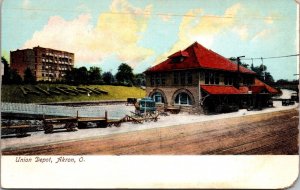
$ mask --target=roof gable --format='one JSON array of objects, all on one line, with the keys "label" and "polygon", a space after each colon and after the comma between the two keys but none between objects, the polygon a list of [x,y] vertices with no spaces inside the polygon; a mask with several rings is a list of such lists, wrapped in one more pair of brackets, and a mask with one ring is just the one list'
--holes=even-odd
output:
[{"label": "roof gable", "polygon": [[[237,65],[232,62],[226,58],[218,54],[213,51],[208,49],[196,42],[195,42],[183,51],[179,51],[169,56],[168,59],[155,66],[150,68],[145,72],[157,72],[177,70],[188,69],[203,68],[208,69],[212,69],[228,71],[234,72],[237,71]],[[242,66],[240,66],[240,72],[243,73],[254,74],[256,73]],[[177,63],[172,61],[172,59],[177,56],[181,56],[184,57],[183,61]]]}]

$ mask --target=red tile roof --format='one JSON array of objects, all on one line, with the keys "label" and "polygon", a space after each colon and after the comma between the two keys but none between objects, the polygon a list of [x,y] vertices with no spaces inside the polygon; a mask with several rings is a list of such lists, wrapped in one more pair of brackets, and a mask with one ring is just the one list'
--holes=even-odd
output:
[{"label": "red tile roof", "polygon": [[168,58],[178,57],[182,56],[183,57],[189,57],[189,53],[186,51],[181,51],[181,50],[169,56]]},{"label": "red tile roof", "polygon": [[249,87],[245,86],[241,86],[238,88],[237,88],[233,86],[215,85],[200,85],[201,89],[212,95],[225,95],[244,94],[248,94],[249,91],[252,91],[252,94],[258,94],[262,92],[262,90],[266,89],[270,94],[277,94],[278,92],[277,90],[273,88],[268,85],[257,79],[255,79],[255,85],[253,85]]},{"label": "red tile roof", "polygon": [[239,89],[240,93],[243,94],[248,94],[249,90],[249,87],[245,86],[240,86]]},{"label": "red tile roof", "polygon": [[215,95],[222,95],[237,94],[241,94],[241,92],[236,88],[232,86],[228,86],[212,85],[201,85],[200,87],[205,91],[210,94]]},{"label": "red tile roof", "polygon": [[250,87],[250,91],[251,90],[253,94],[257,94],[261,93],[265,88],[266,90],[265,86],[259,86],[253,85]]},{"label": "red tile roof", "polygon": [[279,93],[278,90],[277,90],[274,88],[268,85],[256,78],[255,77],[255,82],[254,86],[258,86],[266,88],[269,93],[274,94],[278,94]]},{"label": "red tile roof", "polygon": [[[213,51],[208,49],[196,42],[190,46],[183,51],[180,51],[173,54],[166,60],[157,65],[152,67],[145,72],[159,72],[176,70],[191,69],[199,68],[214,69],[227,71],[236,72],[237,70],[237,64],[235,64],[226,58],[218,54]],[[172,58],[180,55],[186,58],[181,62],[176,63],[172,62]],[[256,74],[256,73],[242,66],[240,66],[240,73]]]}]

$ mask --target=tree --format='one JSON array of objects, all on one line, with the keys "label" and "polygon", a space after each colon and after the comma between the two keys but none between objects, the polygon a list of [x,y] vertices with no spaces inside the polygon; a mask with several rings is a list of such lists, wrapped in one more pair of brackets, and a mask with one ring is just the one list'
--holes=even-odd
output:
[{"label": "tree", "polygon": [[124,84],[130,85],[133,84],[134,76],[133,71],[132,73],[133,69],[128,65],[129,64],[123,63],[118,67],[118,72],[116,74],[116,78],[119,83]]},{"label": "tree", "polygon": [[5,57],[2,56],[1,58],[1,62],[4,66],[4,70],[2,78],[2,83],[5,84],[9,84],[10,80],[11,71],[10,70],[8,62],[5,58]]},{"label": "tree", "polygon": [[67,70],[65,75],[64,78],[65,83],[70,84],[74,84],[75,78],[74,79],[75,74],[74,74],[76,71],[75,72],[76,68],[72,68],[72,70]]},{"label": "tree", "polygon": [[[238,64],[238,61],[236,57],[231,57],[228,59],[236,64]],[[249,66],[249,64],[244,63],[246,62],[241,62],[240,60],[240,65],[246,68],[250,67]]]},{"label": "tree", "polygon": [[74,68],[71,70],[66,72],[64,79],[67,84],[72,84],[76,85],[83,84],[100,84],[102,81],[101,73],[101,69],[98,67],[91,67],[88,72],[87,67],[81,67],[79,68]]},{"label": "tree", "polygon": [[89,83],[92,84],[98,84],[102,83],[101,69],[98,67],[90,67],[88,74],[89,74]]},{"label": "tree", "polygon": [[251,65],[251,70],[257,73],[257,77],[258,79],[263,81],[269,84],[275,83],[274,82],[273,76],[269,73],[271,72],[267,72],[267,68],[266,66],[261,64],[260,66],[253,67],[255,66]]},{"label": "tree", "polygon": [[1,61],[3,65],[4,63],[4,75],[2,77],[2,83],[5,84],[22,84],[22,82],[23,82],[21,77],[17,71],[16,70],[12,70],[9,66],[8,61],[4,58],[6,57],[1,57]]},{"label": "tree", "polygon": [[30,68],[27,68],[24,72],[24,83],[27,84],[34,84],[36,83],[36,79],[32,72]]},{"label": "tree", "polygon": [[103,75],[103,79],[104,83],[109,85],[113,83],[114,83],[115,79],[114,81],[114,77],[111,72],[104,72]]},{"label": "tree", "polygon": [[139,73],[141,74],[136,74],[134,78],[134,85],[139,86],[145,86],[146,81],[145,80],[145,74],[143,73]]},{"label": "tree", "polygon": [[76,77],[79,83],[82,84],[86,84],[88,81],[88,71],[86,67],[82,67],[78,68],[76,75],[77,73],[77,76]]},{"label": "tree", "polygon": [[15,70],[11,70],[10,73],[10,84],[22,84],[22,82],[23,82],[21,77],[17,71]]}]

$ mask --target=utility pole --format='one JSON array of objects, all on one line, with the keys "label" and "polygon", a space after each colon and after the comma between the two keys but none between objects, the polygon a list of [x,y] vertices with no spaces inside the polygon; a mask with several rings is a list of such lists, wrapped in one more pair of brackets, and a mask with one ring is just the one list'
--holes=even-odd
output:
[{"label": "utility pole", "polygon": [[265,75],[263,62],[263,58],[261,56],[262,66],[262,71],[263,79],[265,82]]},{"label": "utility pole", "polygon": [[240,67],[241,61],[240,63],[240,58],[244,57],[246,56],[238,56],[237,59],[237,63],[238,67],[237,68],[238,78],[237,83],[237,87],[239,87],[240,81]]}]

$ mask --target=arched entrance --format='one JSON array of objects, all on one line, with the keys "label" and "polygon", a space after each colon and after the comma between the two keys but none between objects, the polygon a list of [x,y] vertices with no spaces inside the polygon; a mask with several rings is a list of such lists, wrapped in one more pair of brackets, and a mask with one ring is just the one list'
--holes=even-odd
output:
[{"label": "arched entrance", "polygon": [[150,97],[157,103],[167,104],[167,99],[163,91],[159,89],[154,89],[153,91],[149,93],[149,97]]},{"label": "arched entrance", "polygon": [[178,90],[174,93],[172,98],[172,102],[174,105],[187,106],[194,105],[195,103],[194,97],[192,93],[189,91],[185,89],[181,89],[179,90]]}]

